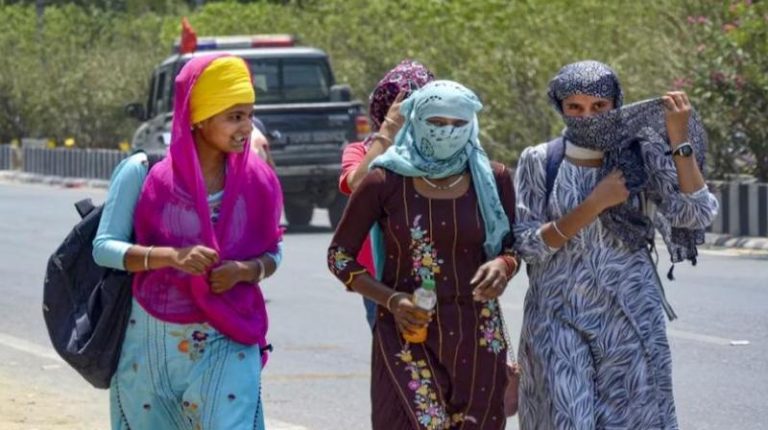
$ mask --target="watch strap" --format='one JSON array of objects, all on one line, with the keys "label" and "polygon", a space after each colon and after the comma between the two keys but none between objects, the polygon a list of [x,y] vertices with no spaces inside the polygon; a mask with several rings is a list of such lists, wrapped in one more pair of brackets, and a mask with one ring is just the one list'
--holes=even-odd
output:
[{"label": "watch strap", "polygon": [[681,143],[676,146],[670,151],[668,151],[668,154],[670,154],[674,156],[683,156],[682,151],[683,148],[687,147],[691,149],[691,154],[693,151],[693,147],[690,142],[686,141]]}]

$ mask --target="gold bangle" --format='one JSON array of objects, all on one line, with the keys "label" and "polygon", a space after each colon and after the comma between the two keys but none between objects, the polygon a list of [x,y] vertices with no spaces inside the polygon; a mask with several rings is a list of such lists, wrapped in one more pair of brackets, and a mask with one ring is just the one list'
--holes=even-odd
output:
[{"label": "gold bangle", "polygon": [[404,294],[405,293],[399,292],[394,292],[388,299],[386,303],[386,307],[389,312],[392,313],[391,304],[392,299],[396,297],[397,296]]},{"label": "gold bangle", "polygon": [[376,133],[374,137],[374,139],[380,138],[381,139],[388,143],[389,145],[393,145],[393,143],[392,139],[380,133]]},{"label": "gold bangle", "polygon": [[556,221],[552,221],[552,223],[551,223],[554,229],[557,233],[560,236],[566,241],[570,239],[568,236],[564,235],[560,229],[559,228]]},{"label": "gold bangle", "polygon": [[149,271],[150,269],[149,264],[149,260],[150,254],[154,246],[149,246],[144,256],[144,271]]},{"label": "gold bangle", "polygon": [[261,258],[257,258],[256,261],[259,268],[259,273],[256,278],[255,282],[258,283],[262,281],[265,277],[266,273],[265,265],[264,264],[261,260]]},{"label": "gold bangle", "polygon": [[388,122],[394,125],[399,127],[399,125],[396,121],[392,119],[387,116],[385,116],[384,121],[385,123]]}]

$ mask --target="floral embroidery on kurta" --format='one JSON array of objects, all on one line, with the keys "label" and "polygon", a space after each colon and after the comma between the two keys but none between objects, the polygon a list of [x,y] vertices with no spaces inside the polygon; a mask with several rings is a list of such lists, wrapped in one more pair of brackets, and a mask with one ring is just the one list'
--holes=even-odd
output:
[{"label": "floral embroidery on kurta", "polygon": [[505,343],[503,329],[503,324],[499,310],[499,305],[497,300],[488,300],[484,305],[480,313],[481,321],[479,328],[480,332],[480,336],[479,345],[486,348],[488,352],[498,354],[505,348]]},{"label": "floral embroidery on kurta", "polygon": [[329,265],[332,269],[335,274],[339,274],[346,269],[349,263],[355,259],[349,254],[345,248],[341,247],[335,247],[330,249],[328,255],[328,261]]},{"label": "floral embroidery on kurta", "polygon": [[426,230],[420,227],[421,215],[417,215],[414,219],[412,227],[410,228],[411,242],[410,248],[413,265],[412,272],[416,281],[419,282],[424,279],[432,279],[441,272],[440,266],[444,263],[443,259],[438,258],[438,254]]},{"label": "floral embroidery on kurta", "polygon": [[195,361],[199,360],[205,351],[207,338],[208,340],[209,334],[205,331],[211,329],[205,324],[200,325],[193,325],[183,331],[171,331],[170,335],[177,338],[181,338],[177,346],[178,351],[189,356],[190,360]]},{"label": "floral embroidery on kurta", "polygon": [[405,370],[410,373],[410,381],[408,384],[408,388],[413,395],[413,402],[416,407],[416,415],[419,423],[427,429],[445,429],[449,424],[450,420],[433,387],[432,375],[425,360],[414,360],[413,356],[410,350],[407,348],[395,355],[405,364]]},{"label": "floral embroidery on kurta", "polygon": [[199,405],[193,402],[185,401],[182,403],[183,409],[183,413],[185,417],[191,426],[193,430],[202,430],[201,416],[200,409]]}]

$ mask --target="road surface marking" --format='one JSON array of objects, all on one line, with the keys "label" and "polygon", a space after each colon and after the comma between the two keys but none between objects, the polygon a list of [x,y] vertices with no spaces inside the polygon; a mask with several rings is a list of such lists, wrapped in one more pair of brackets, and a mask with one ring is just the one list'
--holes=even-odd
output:
[{"label": "road surface marking", "polygon": [[43,346],[6,334],[0,333],[0,344],[41,358],[54,361],[58,363],[65,363],[52,348]]},{"label": "road surface marking", "polygon": [[309,430],[306,427],[292,424],[276,420],[270,419],[265,419],[265,428],[272,430]]},{"label": "road surface marking", "polygon": [[696,333],[672,329],[667,330],[669,336],[680,339],[691,340],[706,343],[717,345],[726,346],[730,346],[733,340],[715,336],[707,335]]},{"label": "road surface marking", "polygon": [[281,351],[294,351],[292,352],[301,351],[325,351],[338,350],[342,349],[340,346],[331,344],[315,344],[301,345],[291,344],[293,345],[284,346],[280,347]]},{"label": "road surface marking", "polygon": [[370,379],[370,373],[308,373],[286,374],[272,374],[267,372],[263,374],[264,381],[285,381],[296,380],[300,381],[307,380],[345,379]]},{"label": "road surface marking", "polygon": [[[0,344],[7,347],[45,359],[60,363],[65,363],[52,348],[42,346],[14,336],[0,333]],[[335,379],[365,379],[371,376],[366,373],[301,373],[297,374],[264,374],[265,380],[285,381],[290,380],[312,380]],[[670,337],[723,346],[730,346],[734,342],[738,343],[742,340],[737,340],[673,329],[668,329],[667,332]],[[510,306],[504,306],[504,308],[514,308]]]}]

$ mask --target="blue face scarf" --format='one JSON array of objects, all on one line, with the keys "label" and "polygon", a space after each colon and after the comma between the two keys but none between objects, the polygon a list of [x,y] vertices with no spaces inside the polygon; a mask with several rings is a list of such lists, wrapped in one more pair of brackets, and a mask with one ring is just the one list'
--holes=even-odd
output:
[{"label": "blue face scarf", "polygon": [[[637,202],[641,193],[659,205],[663,197],[648,186],[648,174],[638,148],[631,148],[643,141],[665,141],[665,145],[650,145],[651,150],[669,146],[666,127],[664,106],[660,98],[643,101],[622,107],[623,94],[616,74],[606,65],[592,60],[566,65],[550,82],[549,97],[551,102],[562,116],[562,101],[573,94],[584,94],[613,100],[615,109],[605,113],[585,118],[563,116],[566,128],[563,134],[565,139],[579,146],[604,152],[603,165],[598,176],[598,181],[617,168],[623,172],[630,195],[626,203],[606,210],[600,216],[603,225],[622,240],[631,249],[639,249],[653,241],[654,227],[658,228],[666,243],[673,262],[679,262],[687,259],[695,262],[697,254],[696,246],[704,242],[704,231],[699,229],[670,228],[668,220],[650,220],[633,202]],[[689,124],[689,137],[694,149],[700,169],[704,168],[706,148],[706,136],[699,115],[693,111]]]},{"label": "blue face scarf", "polygon": [[[407,177],[425,177],[439,179],[462,173],[469,168],[485,228],[485,242],[484,247],[487,259],[499,255],[503,238],[510,232],[508,219],[502,208],[490,162],[478,139],[479,128],[476,114],[483,106],[473,92],[460,84],[445,80],[431,82],[413,93],[401,106],[401,112],[405,118],[405,123],[395,139],[394,145],[372,162],[371,168],[381,167]],[[435,117],[443,117],[464,120],[467,124],[459,127],[451,126],[439,127],[426,121]]]},{"label": "blue face scarf", "polygon": [[425,125],[420,124],[415,126],[413,131],[416,148],[419,153],[426,159],[432,159],[438,162],[446,161],[450,160],[470,142],[472,129],[471,122],[459,127],[451,125],[439,126],[427,122]]}]

